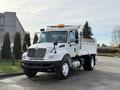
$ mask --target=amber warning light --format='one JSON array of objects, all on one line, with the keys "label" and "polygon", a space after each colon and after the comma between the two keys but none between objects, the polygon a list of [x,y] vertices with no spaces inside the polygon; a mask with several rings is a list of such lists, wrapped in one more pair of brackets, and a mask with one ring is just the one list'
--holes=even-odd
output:
[{"label": "amber warning light", "polygon": [[64,24],[59,24],[58,27],[63,28],[64,26]]},{"label": "amber warning light", "polygon": [[66,25],[62,24],[59,24],[54,26],[49,26],[52,27],[57,27],[62,28]]}]

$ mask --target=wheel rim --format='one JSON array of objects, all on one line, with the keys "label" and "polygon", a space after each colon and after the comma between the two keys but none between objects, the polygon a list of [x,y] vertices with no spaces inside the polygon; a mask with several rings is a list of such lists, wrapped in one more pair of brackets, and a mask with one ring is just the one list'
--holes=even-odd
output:
[{"label": "wheel rim", "polygon": [[69,71],[69,67],[67,63],[64,63],[63,66],[62,71],[64,76],[67,76]]},{"label": "wheel rim", "polygon": [[94,59],[92,57],[91,62],[91,67],[94,68]]}]

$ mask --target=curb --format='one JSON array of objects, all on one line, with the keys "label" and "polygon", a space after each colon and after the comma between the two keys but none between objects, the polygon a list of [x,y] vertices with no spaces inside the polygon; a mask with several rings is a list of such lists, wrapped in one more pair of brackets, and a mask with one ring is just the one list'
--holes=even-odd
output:
[{"label": "curb", "polygon": [[24,75],[24,73],[22,72],[18,73],[10,73],[6,74],[5,72],[5,74],[1,74],[0,77],[0,78],[4,78],[17,76]]}]

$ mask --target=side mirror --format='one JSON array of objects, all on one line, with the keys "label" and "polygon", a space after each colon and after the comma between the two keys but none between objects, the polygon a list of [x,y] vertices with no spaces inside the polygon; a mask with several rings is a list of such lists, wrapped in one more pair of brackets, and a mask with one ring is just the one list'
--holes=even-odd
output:
[{"label": "side mirror", "polygon": [[58,45],[58,42],[56,41],[52,44],[54,44],[54,46]]},{"label": "side mirror", "polygon": [[78,39],[77,40],[76,38],[75,43],[78,43]]},{"label": "side mirror", "polygon": [[78,35],[78,31],[75,31],[75,39],[77,40],[79,38]]}]

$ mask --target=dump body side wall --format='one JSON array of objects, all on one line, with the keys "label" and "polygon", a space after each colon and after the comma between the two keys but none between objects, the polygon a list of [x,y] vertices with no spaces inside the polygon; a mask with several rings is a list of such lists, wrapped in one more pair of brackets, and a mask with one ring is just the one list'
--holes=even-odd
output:
[{"label": "dump body side wall", "polygon": [[95,54],[96,56],[97,52],[97,46],[96,42],[89,42],[81,41],[81,42],[78,46],[78,51],[79,49],[78,54],[78,56],[86,55]]}]

